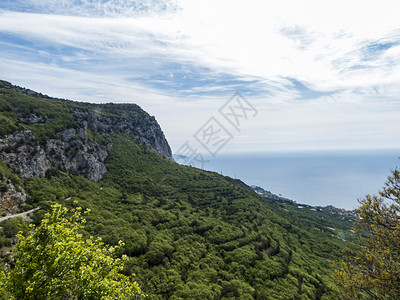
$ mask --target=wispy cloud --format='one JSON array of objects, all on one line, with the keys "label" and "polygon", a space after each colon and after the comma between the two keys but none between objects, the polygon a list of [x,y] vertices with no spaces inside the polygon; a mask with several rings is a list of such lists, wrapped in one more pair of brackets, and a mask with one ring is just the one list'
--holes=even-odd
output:
[{"label": "wispy cloud", "polygon": [[38,0],[34,1],[28,0],[3,0],[0,4],[0,8],[13,11],[32,13],[64,15],[91,17],[122,17],[120,16],[130,17],[164,15],[172,14],[177,12],[179,8],[176,1],[172,0],[100,0]]},{"label": "wispy cloud", "polygon": [[[384,0],[378,4],[371,1],[274,1],[155,0],[139,1],[117,0],[42,0],[38,1],[18,0],[5,0],[0,2],[0,78],[56,96],[95,101],[135,101],[158,116],[165,122],[163,126],[177,145],[198,129],[192,120],[212,115],[235,91],[239,91],[254,102],[274,123],[262,118],[252,130],[260,136],[266,131],[282,130],[282,134],[268,136],[268,140],[287,147],[282,137],[294,140],[299,147],[314,145],[308,136],[319,137],[320,125],[331,128],[326,138],[338,143],[342,137],[344,148],[354,136],[364,139],[359,145],[365,148],[368,142],[367,131],[373,136],[388,129],[396,140],[400,140],[398,131],[389,129],[395,127],[391,113],[399,110],[400,60],[400,20],[395,9],[397,2]],[[341,114],[351,130],[334,131],[335,126],[328,125],[324,120],[337,120]],[[368,131],[350,121],[358,106],[367,108],[359,121]],[[336,102],[335,110],[341,107],[340,115],[323,110]],[[374,117],[374,113],[387,105],[392,109],[381,111],[379,122]],[[295,133],[285,125],[293,123],[296,128],[305,130]],[[370,128],[368,120],[375,120],[376,131]],[[190,125],[184,126],[174,124],[179,120]],[[386,140],[386,144],[393,146],[393,141]],[[308,126],[306,120],[316,122]],[[322,113],[323,120],[317,116]]]},{"label": "wispy cloud", "polygon": [[297,93],[297,97],[293,97],[296,99],[309,100],[334,95],[334,94],[339,92],[340,90],[323,91],[319,91],[315,89],[311,88],[304,83],[294,78],[285,78],[288,80],[288,84],[286,85],[288,89],[294,89]]},{"label": "wispy cloud", "polygon": [[307,50],[318,38],[322,36],[321,32],[320,34],[316,33],[310,32],[304,27],[302,27],[298,25],[288,27],[284,27],[279,30],[280,34],[281,34],[290,39],[294,42],[296,48],[302,50]]}]

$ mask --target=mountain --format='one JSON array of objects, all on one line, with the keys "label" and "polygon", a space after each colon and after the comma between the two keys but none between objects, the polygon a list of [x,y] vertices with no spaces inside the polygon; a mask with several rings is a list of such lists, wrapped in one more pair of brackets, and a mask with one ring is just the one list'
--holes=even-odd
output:
[{"label": "mountain", "polygon": [[[92,104],[56,99],[0,81],[0,206],[3,215],[38,208],[32,218],[36,224],[51,204],[57,202],[71,208],[77,200],[81,207],[91,209],[92,213],[88,215],[85,235],[101,236],[106,243],[113,245],[122,239],[126,245],[124,251],[130,258],[123,271],[128,274],[135,273],[139,284],[149,299],[338,299],[333,287],[333,261],[341,256],[340,250],[345,243],[336,229],[347,231],[352,221],[342,219],[340,215],[324,224],[322,215],[300,215],[297,207],[257,193],[241,181],[215,173],[177,164],[172,158],[170,148],[156,120],[134,104]],[[13,258],[9,248],[14,243],[13,234],[25,226],[22,220],[10,219],[1,223],[0,244],[3,248],[0,257],[4,263],[12,265]]]},{"label": "mountain", "polygon": [[0,143],[1,158],[4,162],[9,163],[24,177],[44,177],[47,172],[54,168],[62,169],[74,174],[78,174],[96,182],[100,180],[107,171],[104,162],[112,145],[111,143],[101,145],[93,139],[93,135],[120,133],[131,137],[140,143],[148,146],[156,152],[168,158],[172,158],[171,150],[160,127],[154,117],[150,116],[136,105],[132,104],[115,105],[111,104],[100,105],[94,104],[79,104],[61,100],[51,100],[47,97],[29,90],[15,87],[5,81],[0,81],[0,88],[2,92],[2,101],[0,108],[3,113],[0,120],[1,130],[0,135],[3,139]]}]

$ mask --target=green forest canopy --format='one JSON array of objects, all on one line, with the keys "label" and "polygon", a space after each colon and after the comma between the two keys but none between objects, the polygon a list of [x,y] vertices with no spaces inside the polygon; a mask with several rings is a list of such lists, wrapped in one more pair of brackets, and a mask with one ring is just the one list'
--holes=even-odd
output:
[{"label": "green forest canopy", "polygon": [[[334,283],[332,262],[341,256],[340,250],[345,242],[337,237],[340,232],[350,236],[351,218],[339,215],[335,217],[322,208],[317,211],[309,209],[298,211],[296,203],[279,203],[267,197],[261,197],[240,181],[214,173],[180,165],[161,156],[128,136],[121,134],[92,134],[89,138],[99,143],[111,143],[112,147],[106,160],[107,172],[102,180],[98,183],[55,169],[45,178],[21,178],[8,166],[0,161],[1,178],[8,178],[29,192],[29,199],[25,208],[42,207],[34,216],[34,222],[40,225],[40,218],[55,202],[71,208],[76,199],[84,209],[89,209],[93,212],[88,216],[83,237],[100,236],[106,244],[117,245],[120,239],[125,242],[123,253],[129,257],[122,272],[126,275],[137,274],[136,279],[144,293],[151,299],[339,299],[333,288]],[[0,116],[7,125],[4,134],[20,129],[30,129],[39,140],[45,140],[70,126],[74,111],[80,110],[119,114],[118,105],[110,106],[85,104],[26,94],[9,86],[0,88]],[[51,116],[48,122],[28,125],[17,122],[22,113]],[[3,260],[12,262],[12,257],[5,256]]]}]

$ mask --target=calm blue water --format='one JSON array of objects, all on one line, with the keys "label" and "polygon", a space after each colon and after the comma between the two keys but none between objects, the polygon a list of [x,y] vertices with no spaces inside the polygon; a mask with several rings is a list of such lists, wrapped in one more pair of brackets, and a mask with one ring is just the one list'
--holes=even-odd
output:
[{"label": "calm blue water", "polygon": [[318,152],[280,153],[222,154],[211,160],[203,168],[214,171],[231,177],[240,179],[249,185],[256,185],[277,194],[304,204],[325,206],[330,204],[340,208],[353,209],[358,206],[357,200],[367,194],[376,194],[380,190],[391,170],[400,165],[400,150],[377,150],[375,151],[348,151],[330,152],[322,151]]}]

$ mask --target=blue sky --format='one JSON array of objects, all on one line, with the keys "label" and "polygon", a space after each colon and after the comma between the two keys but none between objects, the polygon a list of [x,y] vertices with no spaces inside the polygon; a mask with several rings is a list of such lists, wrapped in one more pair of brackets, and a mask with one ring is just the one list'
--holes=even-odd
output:
[{"label": "blue sky", "polygon": [[[279,151],[327,149],[378,149],[400,148],[400,127],[398,122],[400,109],[400,22],[396,1],[301,1],[222,0],[218,1],[160,0],[135,1],[121,0],[2,0],[0,6],[0,78],[52,96],[90,102],[130,102],[139,104],[159,121],[174,151],[188,140],[201,150],[193,136],[212,116],[234,137],[220,152]],[[237,131],[218,111],[237,91],[258,111],[256,116],[246,119]]]}]

